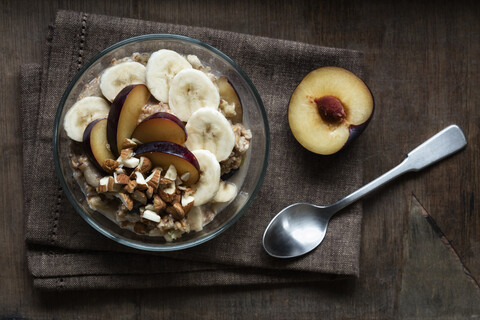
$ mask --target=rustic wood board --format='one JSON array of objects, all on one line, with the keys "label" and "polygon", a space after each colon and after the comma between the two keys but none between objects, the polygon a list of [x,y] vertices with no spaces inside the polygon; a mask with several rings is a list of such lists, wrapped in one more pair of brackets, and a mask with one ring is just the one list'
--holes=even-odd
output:
[{"label": "rustic wood board", "polygon": [[[1,190],[0,251],[1,275],[0,318],[64,319],[69,318],[103,319],[108,318],[193,318],[262,318],[280,319],[291,318],[391,319],[398,318],[404,235],[408,228],[409,204],[413,193],[442,229],[473,278],[480,279],[479,150],[480,96],[479,86],[480,26],[480,3],[471,1],[438,2],[428,1],[288,1],[174,1],[136,0],[112,2],[107,0],[51,1],[4,0],[0,4],[0,28],[2,35],[0,54],[0,118],[1,150],[0,175],[3,179]],[[26,268],[23,237],[22,192],[21,177],[23,156],[22,151],[20,120],[18,75],[20,64],[32,62],[40,63],[47,29],[58,9],[64,9],[207,27],[364,51],[367,68],[366,81],[374,94],[377,107],[373,121],[358,142],[365,151],[364,168],[366,183],[398,163],[405,154],[422,141],[449,124],[456,123],[465,130],[469,144],[462,153],[421,173],[407,175],[364,201],[364,212],[360,278],[356,281],[344,281],[314,285],[297,285],[270,287],[187,289],[174,289],[167,292],[147,291],[79,292],[42,294],[34,290]]]},{"label": "rustic wood board", "polygon": [[442,319],[459,319],[480,316],[480,289],[477,282],[463,264],[455,250],[431,216],[421,205],[416,198],[412,196],[411,207],[410,211],[408,229],[404,244],[404,257],[401,286],[399,297],[399,317],[403,319],[419,319],[423,318]]}]

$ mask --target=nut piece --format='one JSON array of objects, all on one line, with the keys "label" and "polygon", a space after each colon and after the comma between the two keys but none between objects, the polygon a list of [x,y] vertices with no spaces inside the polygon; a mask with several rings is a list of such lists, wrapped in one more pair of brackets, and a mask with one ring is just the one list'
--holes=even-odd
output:
[{"label": "nut piece", "polygon": [[130,211],[133,209],[133,201],[127,194],[123,193],[116,193],[115,196],[120,199],[123,205]]},{"label": "nut piece", "polygon": [[175,181],[177,177],[177,171],[174,165],[170,165],[168,169],[165,174],[164,178],[169,180],[171,181]]},{"label": "nut piece", "polygon": [[134,140],[126,138],[125,138],[123,142],[122,143],[122,149],[130,149],[134,150],[136,149],[138,145],[137,144]]},{"label": "nut piece", "polygon": [[166,210],[167,213],[172,215],[173,218],[177,220],[180,220],[184,218],[185,216],[185,212],[183,209],[183,208],[180,203],[177,202],[172,205],[167,207]]},{"label": "nut piece", "polygon": [[114,179],[115,183],[125,185],[123,184],[128,184],[130,180],[129,176],[128,176],[125,174],[117,174],[115,171],[114,175]]},{"label": "nut piece", "polygon": [[135,189],[137,186],[137,182],[134,180],[129,180],[128,184],[124,187],[124,190],[129,193],[133,193]]},{"label": "nut piece", "polygon": [[160,183],[162,169],[160,168],[155,168],[153,171],[145,180],[149,186],[150,186],[153,188],[154,192],[156,192]]},{"label": "nut piece", "polygon": [[186,172],[179,178],[184,182],[185,182],[189,180],[190,176],[190,172]]},{"label": "nut piece", "polygon": [[143,192],[139,190],[135,190],[132,195],[132,198],[137,201],[145,205],[147,204],[147,198],[144,192]]},{"label": "nut piece", "polygon": [[115,170],[119,165],[120,164],[116,161],[112,159],[108,159],[106,160],[105,160],[102,166],[102,167],[106,172],[110,173],[110,174],[114,172]]},{"label": "nut piece", "polygon": [[140,214],[141,218],[152,221],[157,223],[160,222],[160,216],[153,211],[149,210],[145,210]]},{"label": "nut piece", "polygon": [[139,160],[139,163],[135,169],[135,171],[142,172],[140,173],[144,174],[151,170],[152,166],[151,160],[145,157],[141,156]]},{"label": "nut piece", "polygon": [[110,191],[114,191],[114,181],[113,177],[109,176],[107,176],[100,179],[99,184],[97,188],[97,192],[100,193],[102,193]]},{"label": "nut piece", "polygon": [[185,213],[188,213],[190,211],[194,204],[194,197],[187,194],[184,194],[182,197],[180,202],[182,206]]},{"label": "nut piece", "polygon": [[142,191],[147,190],[148,186],[142,173],[137,171],[138,172],[135,172],[136,175],[137,189]]},{"label": "nut piece", "polygon": [[176,187],[174,182],[170,182],[169,184],[164,187],[159,189],[158,193],[162,200],[163,200],[168,203],[170,203],[175,199],[176,193]]},{"label": "nut piece", "polygon": [[145,192],[146,196],[148,199],[152,198],[153,195],[155,191],[154,192],[154,188],[149,185],[147,188],[147,190]]},{"label": "nut piece", "polygon": [[120,155],[121,158],[124,159],[128,159],[132,157],[133,155],[133,150],[129,148],[125,149],[122,149]]},{"label": "nut piece", "polygon": [[153,198],[153,202],[154,208],[156,212],[159,212],[165,209],[166,208],[166,204],[158,195],[154,195]]}]

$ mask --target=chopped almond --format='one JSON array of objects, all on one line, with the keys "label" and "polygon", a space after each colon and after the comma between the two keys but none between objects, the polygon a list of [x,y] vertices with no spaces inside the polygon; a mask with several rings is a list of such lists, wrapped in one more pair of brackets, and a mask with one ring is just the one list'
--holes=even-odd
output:
[{"label": "chopped almond", "polygon": [[166,208],[166,212],[169,214],[171,214],[174,219],[179,220],[183,219],[185,217],[185,213],[180,203],[174,203],[173,205],[169,206]]},{"label": "chopped almond", "polygon": [[133,155],[133,150],[130,148],[126,148],[128,149],[122,149],[120,155],[121,158],[124,159],[128,159],[132,157]]},{"label": "chopped almond", "polygon": [[148,204],[147,203],[147,198],[144,192],[143,192],[139,190],[135,190],[132,195],[132,198],[137,201],[144,205]]},{"label": "chopped almond", "polygon": [[166,207],[166,203],[158,195],[154,195],[153,200],[153,204],[156,212],[159,212],[165,209]]},{"label": "chopped almond", "polygon": [[130,149],[134,150],[136,149],[138,145],[135,141],[131,139],[125,138],[123,142],[122,143],[122,149]]},{"label": "chopped almond", "polygon": [[106,172],[110,173],[110,174],[114,172],[117,167],[119,166],[119,162],[116,161],[112,159],[108,159],[106,160],[105,160],[102,166],[102,167]]},{"label": "chopped almond", "polygon": [[123,184],[128,184],[130,180],[129,176],[128,176],[125,174],[120,174],[114,173],[114,177],[115,183],[125,185]]},{"label": "chopped almond", "polygon": [[160,183],[161,174],[162,170],[161,168],[155,168],[153,171],[145,180],[149,186],[151,186],[155,192],[157,190]]},{"label": "chopped almond", "polygon": [[102,193],[110,191],[114,191],[114,181],[113,177],[109,176],[108,176],[100,179],[99,184],[97,188],[97,192],[100,193]]},{"label": "chopped almond", "polygon": [[120,199],[123,205],[130,211],[133,209],[133,201],[127,194],[123,193],[116,193],[115,196]]},{"label": "chopped almond", "polygon": [[135,189],[137,186],[137,182],[134,180],[129,180],[128,184],[124,187],[125,191],[129,193],[133,193]]},{"label": "chopped almond", "polygon": [[154,192],[154,188],[149,185],[148,184],[147,190],[145,190],[146,197],[149,199],[152,198],[153,195],[155,191]]}]

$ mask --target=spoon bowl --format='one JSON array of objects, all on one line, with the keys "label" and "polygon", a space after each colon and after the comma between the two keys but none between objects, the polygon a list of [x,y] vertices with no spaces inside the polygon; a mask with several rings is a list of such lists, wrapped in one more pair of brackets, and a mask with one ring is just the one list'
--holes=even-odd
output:
[{"label": "spoon bowl", "polygon": [[[297,256],[314,249],[322,242],[327,230],[328,223],[332,215],[331,210],[327,207],[321,207],[306,203],[297,203],[284,208],[269,224],[263,238],[264,249],[271,255],[278,258],[288,258]],[[288,235],[285,237],[277,237],[280,233]]]},{"label": "spoon bowl", "polygon": [[274,217],[265,230],[263,237],[263,246],[267,253],[274,257],[281,258],[291,258],[303,255],[315,249],[325,238],[329,221],[335,213],[352,203],[408,171],[418,171],[451,155],[464,148],[467,142],[462,130],[457,125],[451,125],[426,141],[409,153],[403,162],[386,173],[337,202],[329,206],[318,206],[306,203],[296,203],[285,208]]}]

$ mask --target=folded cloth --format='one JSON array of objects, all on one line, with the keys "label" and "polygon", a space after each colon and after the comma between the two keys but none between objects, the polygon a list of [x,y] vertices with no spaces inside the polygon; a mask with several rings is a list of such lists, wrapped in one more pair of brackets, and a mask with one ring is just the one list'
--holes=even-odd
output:
[{"label": "folded cloth", "polygon": [[[345,151],[329,157],[322,157],[308,152],[296,142],[289,129],[287,118],[287,109],[289,98],[295,87],[308,72],[319,67],[330,65],[343,67],[363,76],[363,57],[360,52],[319,46],[197,27],[184,26],[74,12],[59,11],[54,24],[49,30],[43,64],[23,66],[20,73],[23,135],[24,143],[24,190],[28,265],[36,287],[49,289],[116,288],[133,288],[307,282],[341,276],[358,276],[362,211],[360,204],[351,205],[333,218],[324,241],[314,252],[296,259],[274,259],[264,252],[261,242],[263,231],[272,217],[284,207],[295,202],[330,204],[361,186],[362,178],[361,150],[354,144]],[[121,40],[134,36],[148,33],[173,33],[196,38],[217,48],[236,61],[251,79],[262,97],[266,110],[271,132],[271,150],[267,173],[260,191],[248,210],[233,226],[213,240],[193,248],[176,252],[153,254],[128,248],[100,235],[77,214],[66,198],[56,177],[52,151],[52,131],[56,109],[66,86],[83,64],[101,50]]]}]

